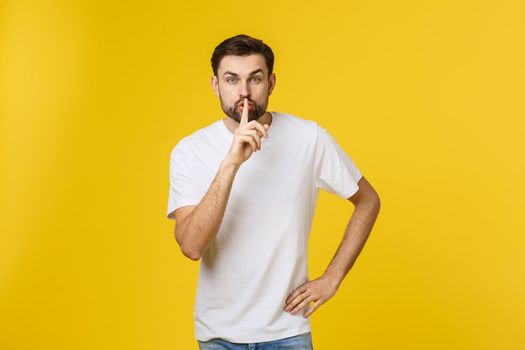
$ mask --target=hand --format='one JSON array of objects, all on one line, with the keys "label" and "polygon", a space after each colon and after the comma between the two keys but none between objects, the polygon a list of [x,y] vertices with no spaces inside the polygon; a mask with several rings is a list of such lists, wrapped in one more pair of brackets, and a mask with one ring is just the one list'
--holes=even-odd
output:
[{"label": "hand", "polygon": [[294,290],[288,297],[285,302],[286,305],[283,311],[291,311],[291,314],[295,314],[300,310],[312,302],[315,302],[312,307],[309,306],[307,312],[302,315],[306,318],[310,315],[322,304],[331,298],[336,292],[339,286],[339,284],[331,277],[327,275],[323,275],[316,279],[306,282]]},{"label": "hand", "polygon": [[261,149],[261,136],[268,138],[267,130],[270,126],[268,124],[262,125],[258,122],[254,120],[248,123],[249,106],[247,97],[242,101],[244,103],[240,122],[238,127],[234,133],[234,138],[227,157],[232,162],[239,165],[245,161],[255,152]]}]

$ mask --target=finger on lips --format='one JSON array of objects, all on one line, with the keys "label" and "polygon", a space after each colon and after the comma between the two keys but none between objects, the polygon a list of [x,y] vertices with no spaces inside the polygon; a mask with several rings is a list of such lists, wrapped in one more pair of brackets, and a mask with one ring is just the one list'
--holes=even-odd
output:
[{"label": "finger on lips", "polygon": [[249,106],[248,98],[243,98],[243,108],[241,117],[240,126],[238,132],[248,137],[252,140],[255,140],[256,147],[253,147],[252,141],[250,143],[255,152],[261,149],[261,137],[269,138],[268,133],[269,124],[264,124],[264,126],[255,120],[248,122]]},{"label": "finger on lips", "polygon": [[245,97],[243,101],[244,107],[242,111],[241,122],[242,125],[247,124],[248,120],[248,99],[246,98]]}]

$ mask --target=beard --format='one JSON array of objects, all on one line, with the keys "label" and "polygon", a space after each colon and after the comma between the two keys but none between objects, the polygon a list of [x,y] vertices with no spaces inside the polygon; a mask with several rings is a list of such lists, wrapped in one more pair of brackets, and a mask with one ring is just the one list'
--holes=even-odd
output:
[{"label": "beard", "polygon": [[[239,108],[240,105],[243,104],[243,100],[236,102],[233,106],[229,106],[225,104],[220,94],[219,94],[221,105],[223,112],[238,123],[240,123],[241,119],[242,113]],[[262,115],[266,113],[266,109],[268,104],[268,96],[266,96],[266,99],[263,104],[260,105],[253,101],[248,98],[248,102],[249,102],[253,105],[253,109],[248,111],[248,122],[259,119]]]}]

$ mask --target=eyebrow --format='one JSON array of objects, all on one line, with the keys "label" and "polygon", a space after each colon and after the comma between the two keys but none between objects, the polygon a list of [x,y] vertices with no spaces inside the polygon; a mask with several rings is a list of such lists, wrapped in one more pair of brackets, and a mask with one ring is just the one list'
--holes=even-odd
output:
[{"label": "eyebrow", "polygon": [[[253,71],[249,74],[250,76],[260,72],[263,73],[264,73],[262,69],[259,68],[259,69]],[[237,76],[239,75],[235,73],[230,71],[227,71],[223,73],[223,76],[227,74],[234,75],[232,76]]]}]

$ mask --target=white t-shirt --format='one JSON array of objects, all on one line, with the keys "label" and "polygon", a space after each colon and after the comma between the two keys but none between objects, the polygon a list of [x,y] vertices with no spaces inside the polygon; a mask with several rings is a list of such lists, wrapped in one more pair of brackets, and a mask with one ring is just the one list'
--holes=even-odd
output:
[{"label": "white t-shirt", "polygon": [[[283,310],[286,298],[299,286],[308,280],[307,247],[319,187],[346,199],[356,192],[361,174],[351,159],[339,146],[326,130],[315,122],[272,110],[272,122],[268,130],[269,139],[261,138],[262,148],[241,165],[235,176],[222,223],[214,239],[201,258],[199,276],[194,309],[195,338],[202,341],[219,337],[231,342],[250,343],[275,340],[311,331],[310,318],[303,318],[304,309],[294,315]],[[226,157],[234,137],[221,119],[180,140],[170,154],[170,185],[167,214],[169,219],[174,219],[172,212],[183,205],[198,205],[216,176],[221,161]]]}]

